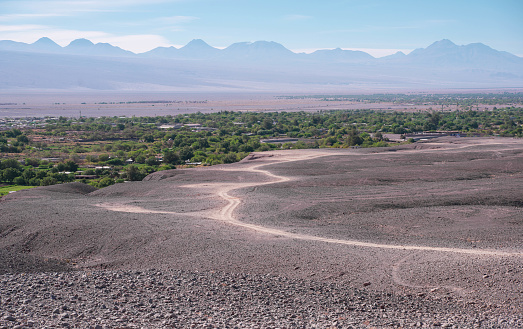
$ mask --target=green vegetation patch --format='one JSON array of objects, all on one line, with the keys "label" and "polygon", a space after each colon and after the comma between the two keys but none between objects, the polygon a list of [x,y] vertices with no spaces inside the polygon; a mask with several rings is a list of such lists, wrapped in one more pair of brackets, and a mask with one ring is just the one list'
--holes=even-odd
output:
[{"label": "green vegetation patch", "polygon": [[24,186],[14,185],[11,185],[7,186],[1,186],[0,189],[0,196],[3,196],[12,192],[18,191],[20,190],[33,188],[36,186]]},{"label": "green vegetation patch", "polygon": [[[125,181],[141,180],[149,174],[161,170],[213,165],[240,161],[250,153],[281,149],[370,147],[383,147],[405,143],[410,143],[427,135],[420,132],[432,133],[434,137],[449,134],[456,136],[484,136],[493,135],[511,137],[523,137],[523,108],[514,106],[523,99],[523,94],[471,94],[467,95],[373,95],[363,97],[341,96],[330,96],[336,99],[367,102],[402,101],[435,105],[436,110],[410,112],[365,110],[343,110],[308,112],[258,112],[224,111],[206,114],[199,113],[149,117],[30,118],[36,123],[23,129],[5,124],[0,133],[0,183],[11,186],[43,186],[77,181],[101,188]],[[488,110],[477,110],[480,102],[491,104],[507,104],[513,102],[510,106]],[[9,120],[9,125],[24,126],[24,119]],[[459,110],[448,110],[447,104],[460,104]]]}]

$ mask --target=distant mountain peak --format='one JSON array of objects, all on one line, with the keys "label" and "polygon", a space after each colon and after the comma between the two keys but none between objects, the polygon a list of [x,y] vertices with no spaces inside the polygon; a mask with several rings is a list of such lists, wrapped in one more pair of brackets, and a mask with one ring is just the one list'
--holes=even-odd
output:
[{"label": "distant mountain peak", "polygon": [[288,53],[292,52],[291,51],[281,44],[273,41],[257,41],[253,43],[252,42],[251,47],[255,49],[261,49],[269,51],[278,51]]},{"label": "distant mountain peak", "polygon": [[442,40],[434,42],[434,43],[427,48],[427,49],[432,48],[441,48],[439,49],[448,48],[453,48],[458,46],[448,39],[442,39]]},{"label": "distant mountain peak", "polygon": [[56,45],[58,46],[54,41],[47,37],[43,37],[37,40],[37,41],[32,44],[34,45]]},{"label": "distant mountain peak", "polygon": [[[400,52],[386,57],[375,58],[364,52],[339,48],[318,50],[310,54],[296,54],[277,42],[263,41],[235,43],[224,49],[213,48],[200,39],[191,40],[184,48],[158,48],[145,54],[135,54],[106,43],[94,43],[85,39],[75,40],[66,47],[60,47],[48,38],[43,38],[32,44],[9,41],[0,41],[0,59],[9,64],[1,67],[2,75],[0,86],[1,90],[39,89],[73,90],[71,89],[156,91],[235,90],[241,91],[252,90],[296,91],[309,90],[346,90],[348,85],[364,88],[406,88],[432,90],[440,88],[521,88],[523,84],[523,58],[493,49],[483,44],[456,45],[448,39],[438,41],[425,48],[420,48],[406,55]],[[126,57],[126,60],[114,60],[119,57]],[[151,56],[162,60],[150,60]]]},{"label": "distant mountain peak", "polygon": [[260,40],[258,41],[252,42],[251,44],[255,45],[259,45],[276,46],[280,47],[278,46],[284,47],[281,44],[274,41],[270,41]]},{"label": "distant mountain peak", "polygon": [[354,50],[346,50],[338,47],[334,49],[324,49],[318,50],[310,54],[311,58],[315,58],[317,60],[329,61],[352,62],[362,62],[374,59],[374,57],[367,53],[362,51]]},{"label": "distant mountain peak", "polygon": [[80,38],[82,39],[77,39],[72,41],[67,47],[89,47],[95,45],[91,41],[84,38]]},{"label": "distant mountain peak", "polygon": [[58,51],[62,49],[62,47],[57,44],[52,40],[51,39],[46,37],[43,37],[38,40],[29,46],[33,49],[35,49],[43,51],[49,51],[53,52]]},{"label": "distant mountain peak", "polygon": [[396,53],[386,56],[379,58],[381,60],[399,60],[405,58],[407,55],[401,51],[397,51]]},{"label": "distant mountain peak", "polygon": [[211,46],[201,39],[193,39],[186,45],[178,49],[174,48],[165,53],[173,55],[176,57],[182,57],[193,59],[207,59],[213,57],[219,50]]},{"label": "distant mountain peak", "polygon": [[181,49],[196,48],[211,48],[215,49],[215,48],[206,43],[204,40],[200,39],[192,39],[188,44],[181,48]]},{"label": "distant mountain peak", "polygon": [[89,40],[85,39],[76,39],[64,48],[64,52],[71,54],[87,56],[107,56],[111,57],[128,56],[136,55],[131,52],[116,46],[114,46],[108,43],[99,43],[95,44]]},{"label": "distant mountain peak", "polygon": [[454,53],[459,51],[460,47],[455,44],[451,41],[447,39],[442,39],[444,40],[436,41],[426,48],[418,48],[411,52],[408,56],[410,57],[441,56],[450,53]]},{"label": "distant mountain peak", "polygon": [[248,57],[254,56],[255,57],[264,57],[269,55],[273,56],[278,54],[279,55],[284,55],[294,54],[294,53],[279,43],[272,41],[256,41],[254,42],[241,42],[235,43],[226,48],[225,51],[227,53],[232,53],[241,54]]},{"label": "distant mountain peak", "polygon": [[204,40],[200,39],[193,39],[187,44],[190,45],[208,45]]}]

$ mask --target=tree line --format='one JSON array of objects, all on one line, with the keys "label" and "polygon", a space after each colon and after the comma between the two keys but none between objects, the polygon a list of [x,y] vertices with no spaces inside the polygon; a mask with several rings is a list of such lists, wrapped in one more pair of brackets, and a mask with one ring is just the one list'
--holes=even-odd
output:
[{"label": "tree line", "polygon": [[[44,127],[29,129],[14,128],[0,132],[0,181],[9,184],[38,186],[80,180],[98,187],[102,187],[127,180],[138,180],[155,171],[195,165],[212,165],[239,161],[251,152],[276,149],[340,147],[377,147],[391,145],[385,136],[390,133],[403,135],[425,131],[458,131],[463,135],[496,135],[510,137],[523,137],[523,108],[507,107],[488,111],[436,111],[412,112],[358,110],[348,111],[294,112],[241,112],[223,111],[209,114],[197,113],[173,116],[152,117],[48,118]],[[277,137],[293,138],[294,142],[272,143],[264,140]],[[76,178],[78,169],[84,178]]]}]

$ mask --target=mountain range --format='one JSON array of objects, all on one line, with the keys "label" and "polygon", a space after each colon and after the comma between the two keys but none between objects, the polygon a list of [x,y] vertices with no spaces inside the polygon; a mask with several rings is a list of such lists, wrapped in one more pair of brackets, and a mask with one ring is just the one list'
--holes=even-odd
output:
[{"label": "mountain range", "polygon": [[193,40],[183,47],[160,47],[144,53],[137,54],[106,43],[94,43],[85,39],[78,39],[63,47],[44,37],[31,44],[5,40],[0,42],[0,88],[6,90],[125,90],[158,91],[285,91],[291,92],[358,90],[374,90],[472,88],[523,88],[523,59],[510,53],[493,49],[480,43],[459,46],[448,40],[437,41],[426,48],[417,49],[408,54],[399,52],[386,57],[376,58],[364,52],[339,49],[319,50],[309,54],[295,53],[278,43],[265,41],[235,43],[224,49],[215,48],[200,40]]}]

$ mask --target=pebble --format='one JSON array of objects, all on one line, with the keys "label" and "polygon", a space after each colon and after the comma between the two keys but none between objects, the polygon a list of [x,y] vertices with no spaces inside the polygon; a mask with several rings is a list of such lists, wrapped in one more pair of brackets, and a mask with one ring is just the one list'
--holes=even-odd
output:
[{"label": "pebble", "polygon": [[341,284],[266,275],[235,274],[214,272],[195,272],[172,270],[138,271],[95,271],[85,272],[8,274],[0,275],[0,328],[80,328],[97,329],[120,328],[260,328],[340,328],[399,327],[510,328],[523,327],[523,315],[516,310],[511,313],[503,308],[486,308],[474,303],[464,304],[430,295],[415,295],[396,294],[351,288]]}]

